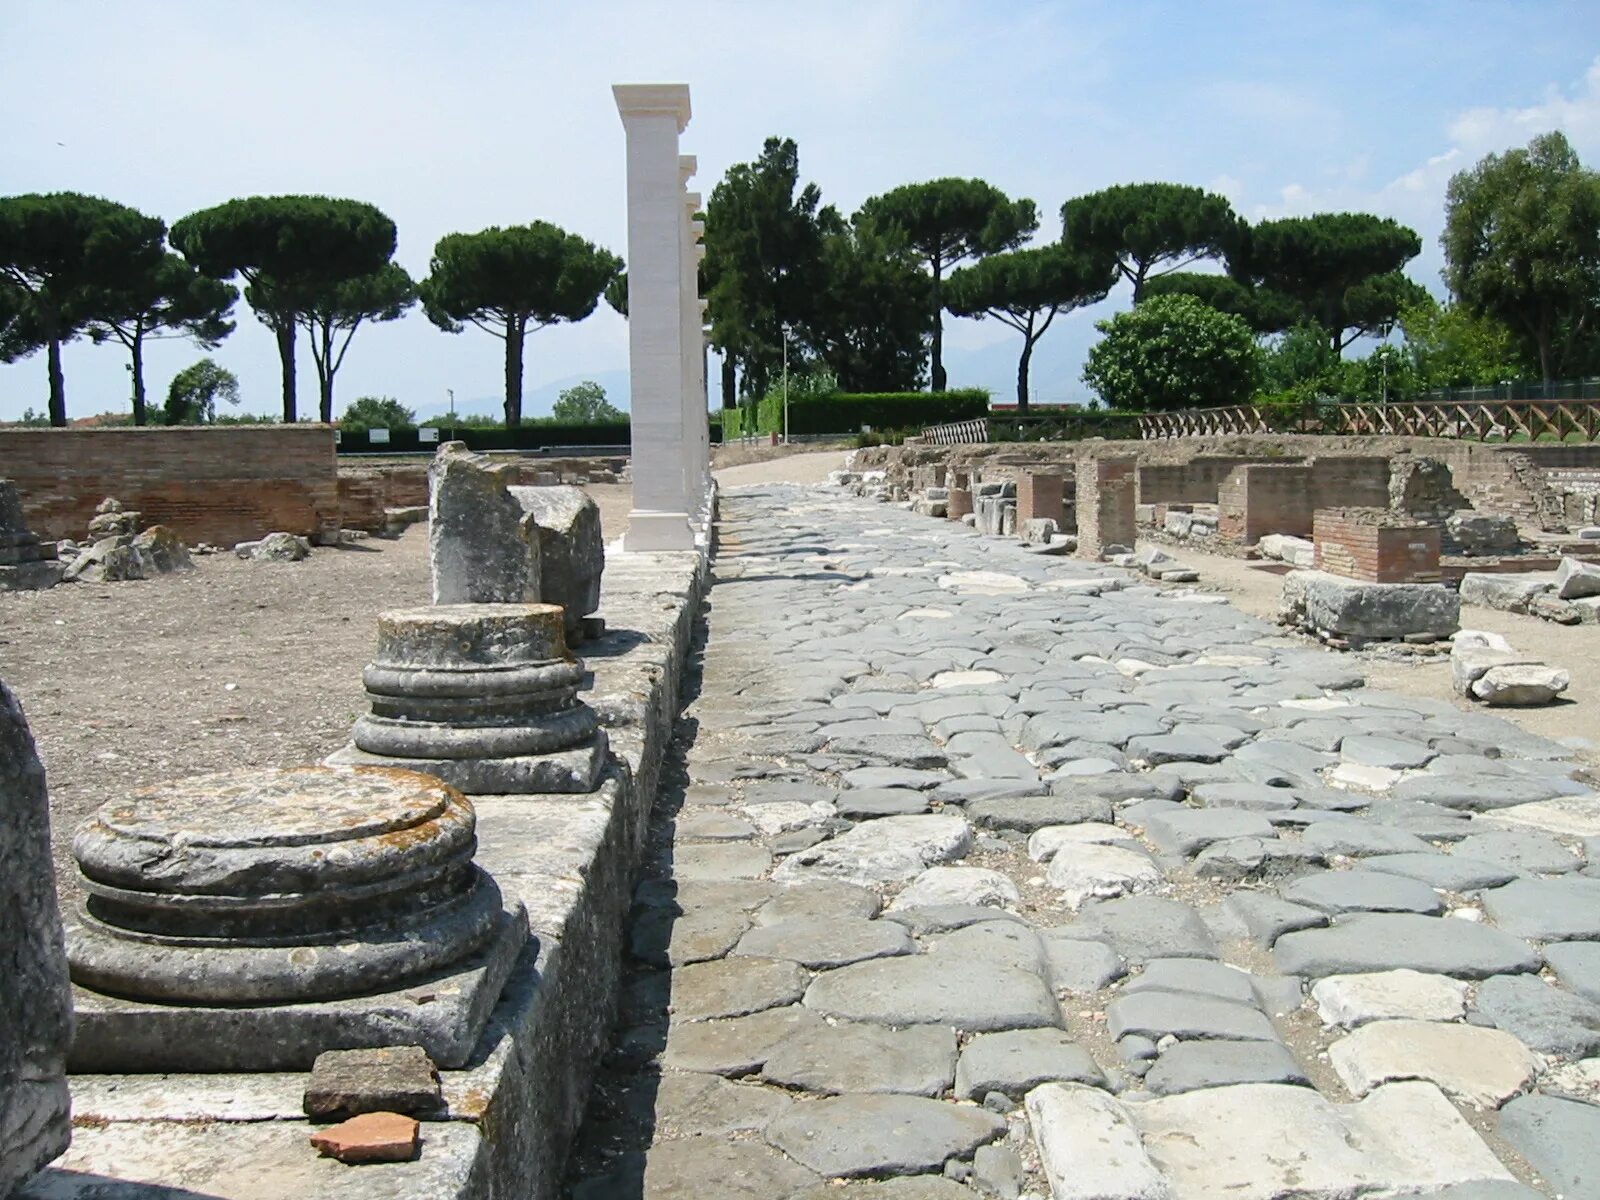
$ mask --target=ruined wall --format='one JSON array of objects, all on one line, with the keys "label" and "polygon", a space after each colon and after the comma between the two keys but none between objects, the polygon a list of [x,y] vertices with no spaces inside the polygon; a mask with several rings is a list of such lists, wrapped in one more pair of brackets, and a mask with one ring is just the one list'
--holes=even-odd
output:
[{"label": "ruined wall", "polygon": [[1247,545],[1273,533],[1310,537],[1316,506],[1312,467],[1306,464],[1277,463],[1253,463],[1235,467],[1218,489],[1218,532],[1222,537]]},{"label": "ruined wall", "polygon": [[1317,510],[1314,517],[1315,566],[1319,570],[1368,582],[1389,583],[1435,583],[1440,582],[1441,528],[1381,509],[1337,508]]},{"label": "ruined wall", "polygon": [[42,536],[54,539],[83,536],[96,505],[108,496],[143,514],[145,525],[170,525],[185,541],[230,544],[278,530],[311,537],[339,527],[339,508],[332,427],[310,424],[301,426],[158,427],[99,429],[0,429],[0,474],[16,481],[29,525]]}]

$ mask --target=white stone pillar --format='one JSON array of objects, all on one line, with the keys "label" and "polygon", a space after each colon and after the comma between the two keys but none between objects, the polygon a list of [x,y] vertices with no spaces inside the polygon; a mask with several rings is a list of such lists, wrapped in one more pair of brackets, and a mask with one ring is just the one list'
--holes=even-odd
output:
[{"label": "white stone pillar", "polygon": [[[693,218],[702,205],[700,193],[688,192],[683,197],[683,243],[681,314],[685,352],[682,365],[685,437],[690,453],[686,473],[686,489],[692,503],[691,518],[697,530],[703,530],[709,518],[708,502],[709,470],[709,434],[703,378],[703,336],[699,303],[698,266],[704,248],[699,244],[704,232],[703,223]],[[694,156],[682,156],[680,160],[681,172],[686,179],[696,166]]]},{"label": "white stone pillar", "polygon": [[690,517],[699,505],[687,489],[691,449],[685,438],[683,368],[685,353],[682,275],[684,251],[683,183],[677,140],[690,119],[689,88],[680,84],[615,85],[613,91],[626,134],[628,219],[628,284],[631,399],[633,505],[622,547],[627,551],[674,551],[694,548]]}]

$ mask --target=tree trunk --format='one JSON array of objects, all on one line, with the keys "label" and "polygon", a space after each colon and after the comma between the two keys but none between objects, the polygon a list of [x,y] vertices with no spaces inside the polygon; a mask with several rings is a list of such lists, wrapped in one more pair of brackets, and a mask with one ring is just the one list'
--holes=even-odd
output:
[{"label": "tree trunk", "polygon": [[942,305],[941,290],[942,262],[936,257],[932,260],[933,276],[933,286],[932,291],[934,306],[935,324],[933,332],[931,352],[931,391],[936,392],[946,391],[947,375],[942,360]]},{"label": "tree trunk", "polygon": [[720,385],[722,410],[736,409],[739,401],[736,392],[736,366],[731,352],[723,351],[721,356]]},{"label": "tree trunk", "polygon": [[142,337],[136,335],[131,342],[131,369],[133,384],[132,401],[134,426],[143,426],[147,424],[146,392],[143,374]]},{"label": "tree trunk", "polygon": [[1132,303],[1136,306],[1142,299],[1144,289],[1146,264],[1140,263],[1135,271],[1131,275],[1133,290]]},{"label": "tree trunk", "polygon": [[523,359],[525,328],[521,321],[513,320],[506,323],[505,393],[504,408],[505,423],[508,429],[517,429],[520,425],[522,402]]},{"label": "tree trunk", "polygon": [[1029,401],[1029,372],[1031,356],[1034,346],[1033,339],[1025,337],[1024,347],[1019,360],[1017,383],[1017,404],[1019,416],[1028,414]]},{"label": "tree trunk", "polygon": [[57,427],[65,427],[67,423],[64,387],[64,378],[61,362],[61,339],[52,329],[48,336],[49,417],[51,425]]},{"label": "tree trunk", "polygon": [[293,320],[280,320],[275,329],[282,374],[282,391],[283,423],[294,424],[297,420],[296,376],[294,351],[295,347],[295,326]]},{"label": "tree trunk", "polygon": [[1547,324],[1541,323],[1535,335],[1536,339],[1541,373],[1547,396],[1554,377],[1554,366],[1552,360],[1552,340]]}]

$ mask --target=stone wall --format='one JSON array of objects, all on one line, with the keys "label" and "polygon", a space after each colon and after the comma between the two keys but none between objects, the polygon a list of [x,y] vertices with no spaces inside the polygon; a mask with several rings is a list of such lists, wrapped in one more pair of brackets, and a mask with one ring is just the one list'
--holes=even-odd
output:
[{"label": "stone wall", "polygon": [[1219,509],[1218,533],[1223,537],[1244,544],[1253,544],[1266,535],[1275,533],[1310,537],[1315,506],[1312,466],[1305,464],[1278,464],[1254,463],[1235,467],[1219,487],[1217,498]]},{"label": "stone wall", "polygon": [[1079,555],[1098,558],[1110,544],[1132,549],[1136,538],[1135,511],[1136,459],[1128,456],[1085,455],[1080,461],[1077,473],[1076,511]]},{"label": "stone wall", "polygon": [[1208,504],[1218,502],[1219,487],[1237,467],[1253,461],[1282,462],[1281,458],[1198,455],[1186,462],[1141,464],[1137,470],[1137,504]]},{"label": "stone wall", "polygon": [[28,523],[39,535],[52,539],[82,537],[99,501],[112,496],[142,514],[147,525],[169,525],[186,541],[231,544],[277,530],[312,537],[332,531],[340,524],[333,433],[328,425],[297,426],[156,427],[101,429],[0,429],[0,464],[19,489]]}]

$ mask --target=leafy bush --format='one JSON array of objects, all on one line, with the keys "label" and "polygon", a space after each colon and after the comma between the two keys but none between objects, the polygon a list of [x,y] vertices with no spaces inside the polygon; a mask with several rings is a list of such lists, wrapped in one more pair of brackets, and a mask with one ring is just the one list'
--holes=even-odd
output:
[{"label": "leafy bush", "polygon": [[[830,393],[798,397],[791,389],[788,408],[790,433],[797,435],[858,433],[864,424],[876,431],[917,431],[925,426],[986,417],[990,400],[989,393],[981,388],[937,393]],[[724,411],[724,433],[730,438],[760,433],[782,433],[785,424],[782,390],[765,395],[756,406]]]},{"label": "leafy bush", "polygon": [[393,430],[412,429],[417,425],[414,411],[405,407],[392,397],[363,396],[350,403],[338,423],[342,432],[351,433],[377,428]]},{"label": "leafy bush", "polygon": [[1249,402],[1262,377],[1262,354],[1249,327],[1238,317],[1221,313],[1187,294],[1151,297],[1131,310],[1095,324],[1105,336],[1091,348],[1082,378],[1111,408],[1130,411],[1166,411]]}]

